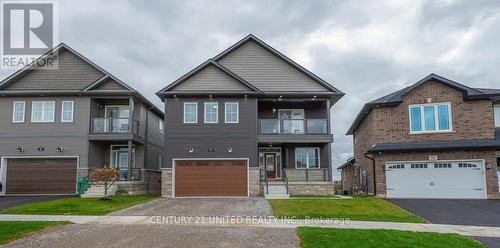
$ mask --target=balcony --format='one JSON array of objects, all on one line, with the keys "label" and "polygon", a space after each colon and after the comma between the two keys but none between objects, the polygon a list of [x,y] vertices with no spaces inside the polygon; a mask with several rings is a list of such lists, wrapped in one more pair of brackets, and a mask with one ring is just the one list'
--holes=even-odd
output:
[{"label": "balcony", "polygon": [[136,120],[132,120],[132,128],[130,131],[129,118],[91,118],[91,125],[89,135],[89,140],[132,140],[140,142],[144,141],[143,140],[143,136],[144,128],[140,128],[140,123]]},{"label": "balcony", "polygon": [[282,142],[310,143],[317,142],[333,142],[333,136],[328,133],[328,119],[259,119],[259,142],[267,142],[271,143]]}]

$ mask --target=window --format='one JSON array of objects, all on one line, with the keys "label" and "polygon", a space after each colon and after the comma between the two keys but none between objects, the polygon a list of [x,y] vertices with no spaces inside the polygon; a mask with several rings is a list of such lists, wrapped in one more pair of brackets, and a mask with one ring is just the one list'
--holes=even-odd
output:
[{"label": "window", "polygon": [[62,101],[61,121],[62,122],[73,122],[74,103],[73,101]]},{"label": "window", "polygon": [[388,169],[404,169],[405,167],[405,165],[403,164],[394,164],[396,165],[392,165],[388,166]]},{"label": "window", "polygon": [[459,163],[458,166],[460,168],[476,168],[477,166],[476,164],[466,163]]},{"label": "window", "polygon": [[184,105],[184,123],[197,123],[197,106],[198,106],[196,102],[185,102]]},{"label": "window", "polygon": [[205,102],[205,107],[204,122],[207,123],[218,123],[218,102]]},{"label": "window", "polygon": [[53,101],[33,101],[32,104],[32,109],[31,122],[54,122],[55,102]]},{"label": "window", "polygon": [[409,105],[410,127],[410,133],[427,133],[448,131],[452,131],[451,113],[450,108],[450,103],[440,103],[436,104]]},{"label": "window", "polygon": [[14,101],[13,106],[13,122],[16,123],[23,123],[25,120],[25,102],[23,101]]},{"label": "window", "polygon": [[296,148],[295,151],[296,168],[319,168],[319,148]]},{"label": "window", "polygon": [[494,106],[495,124],[495,126],[500,127],[500,105],[498,105]]},{"label": "window", "polygon": [[428,165],[426,164],[411,164],[411,168],[413,169],[417,169],[421,168],[420,169],[424,168],[428,168]]},{"label": "window", "polygon": [[435,163],[434,166],[434,168],[452,168],[452,164],[450,163]]},{"label": "window", "polygon": [[159,133],[162,134],[164,133],[164,128],[163,130],[164,126],[164,121],[160,119],[158,123],[159,127]]},{"label": "window", "polygon": [[239,121],[239,103],[237,102],[226,102],[225,105],[225,123],[238,123]]}]

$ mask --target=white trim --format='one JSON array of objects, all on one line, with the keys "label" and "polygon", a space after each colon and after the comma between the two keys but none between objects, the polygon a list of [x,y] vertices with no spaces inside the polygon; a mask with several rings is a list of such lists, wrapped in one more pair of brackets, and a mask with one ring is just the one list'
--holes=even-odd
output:
[{"label": "white trim", "polygon": [[[320,161],[321,155],[321,151],[320,147],[295,147],[294,152],[295,165],[295,169],[321,169],[321,165]],[[296,152],[298,148],[302,148],[317,149],[318,151],[318,167],[314,167],[310,168],[309,165],[309,160],[307,156],[306,159],[307,163],[305,168],[298,168],[297,165],[297,152]]]},{"label": "white trim", "polygon": [[[496,104],[498,105],[494,105],[494,115],[495,123],[495,127],[500,127],[500,104]],[[497,118],[499,122],[497,124]]]},{"label": "white trim", "polygon": [[[24,101],[13,101],[13,107],[12,122],[15,123],[23,123],[25,122],[25,118],[26,102]],[[22,121],[17,121],[15,120],[16,112],[16,104],[18,103],[22,103],[23,106],[22,109],[23,112]]]},{"label": "white trim", "polygon": [[[280,171],[280,177],[276,176],[276,179],[282,179],[282,175],[284,170],[282,161],[280,161],[281,160],[283,159],[282,147],[258,147],[258,156],[259,160],[258,161],[259,169],[261,168],[260,165],[260,157],[261,153],[264,157],[264,154],[269,153],[273,153],[277,156],[279,155],[280,159],[278,160],[277,158],[276,159],[277,164],[279,162],[279,169],[277,165],[277,169],[281,170]],[[271,152],[261,151],[261,149],[265,149],[268,148],[279,149],[279,152]],[[265,170],[265,157],[264,159],[264,163],[263,164]]]},{"label": "white trim", "polygon": [[[80,156],[52,156],[48,155],[50,156],[4,156],[0,157],[0,183],[1,181],[3,186],[3,190],[4,191],[0,192],[0,196],[4,196],[6,195],[7,185],[7,165],[8,167],[7,160],[10,159],[15,159],[36,158],[76,158],[76,178],[78,178],[78,170],[80,167]],[[77,180],[75,180],[75,194],[77,194],[77,184]],[[62,195],[60,194],[32,194],[35,195]],[[28,194],[24,194],[22,195],[26,195]]]},{"label": "white trim", "polygon": [[[224,109],[224,115],[225,123],[234,124],[239,123],[239,102],[225,102]],[[236,104],[236,121],[228,121],[227,118],[227,105],[229,104]]]},{"label": "white trim", "polygon": [[108,118],[107,116],[108,112],[108,108],[112,107],[119,108],[123,108],[129,111],[129,116],[133,113],[130,113],[130,109],[129,105],[105,105],[105,107],[104,118]]},{"label": "white trim", "polygon": [[[218,123],[219,107],[219,103],[215,101],[210,101],[208,102],[204,102],[204,123],[207,124],[216,124]],[[214,102],[217,110],[216,113],[216,120],[213,122],[208,122],[207,119],[207,104],[214,104]]]},{"label": "white trim", "polygon": [[[430,164],[439,163],[452,162],[450,163],[463,162],[480,162],[482,167],[484,177],[483,184],[483,199],[487,199],[488,188],[487,187],[487,180],[486,163],[485,159],[458,159],[456,160],[419,160],[391,161],[386,161],[384,165],[384,173],[386,183],[387,181],[387,175],[385,172],[386,168],[388,164],[395,164],[416,163],[425,163]],[[386,190],[385,194],[387,195],[387,188],[387,186],[385,190]],[[461,182],[456,182],[459,183]]]},{"label": "white trim", "polygon": [[[183,123],[186,124],[191,124],[198,123],[198,102],[184,102],[183,105]],[[194,104],[195,106],[195,121],[191,122],[186,121],[186,105],[190,105],[188,104]]]},{"label": "white trim", "polygon": [[[73,122],[74,118],[74,101],[72,100],[63,100],[61,103],[61,122],[64,123],[69,123]],[[64,104],[67,103],[71,103],[71,120],[64,120]]]},{"label": "white trim", "polygon": [[[54,123],[55,121],[55,114],[56,102],[54,101],[32,101],[31,118],[31,123]],[[41,103],[42,105],[42,120],[38,121],[32,119],[34,119],[34,107],[35,103]],[[45,104],[48,103],[53,103],[53,110],[52,119],[47,121],[45,121]]]},{"label": "white trim", "polygon": [[[247,194],[246,198],[250,196],[250,182],[249,177],[250,179],[249,172],[250,168],[249,163],[249,158],[172,158],[172,198],[241,198],[245,196],[204,196],[190,197],[192,196],[186,197],[179,197],[175,196],[175,170],[176,166],[175,161],[180,160],[246,160],[247,168]],[[170,169],[168,168],[162,168],[165,169]]]},{"label": "white trim", "polygon": [[158,130],[160,134],[164,134],[164,121],[161,119],[159,119],[158,122]]},{"label": "white trim", "polygon": [[[435,102],[437,103],[415,104],[408,105],[409,125],[410,134],[424,134],[443,133],[447,133],[454,132],[453,129],[452,111],[452,107],[450,102]],[[448,107],[449,129],[443,130],[439,130],[439,113],[438,106],[440,105],[447,105]],[[425,113],[424,108],[428,106],[434,106],[435,130],[425,130]],[[422,131],[412,131],[412,124],[411,109],[415,107],[420,107],[420,117]]]},{"label": "white trim", "polygon": [[[126,147],[128,150],[128,144],[113,144],[115,145],[110,145],[110,163],[108,166],[111,168],[116,168],[114,164],[115,161],[113,161],[113,147]],[[132,147],[133,159],[132,164],[133,162],[133,168],[135,168],[136,162],[135,146],[133,143]],[[118,151],[117,149],[116,151]]]}]

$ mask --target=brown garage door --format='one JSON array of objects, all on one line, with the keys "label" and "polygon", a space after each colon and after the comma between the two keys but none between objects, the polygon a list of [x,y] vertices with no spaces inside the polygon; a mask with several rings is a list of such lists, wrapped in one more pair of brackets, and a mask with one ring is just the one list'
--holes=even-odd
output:
[{"label": "brown garage door", "polygon": [[6,191],[7,194],[75,194],[76,190],[76,159],[70,158],[72,159],[42,159],[38,158],[36,159],[8,159],[7,164]]},{"label": "brown garage door", "polygon": [[247,160],[175,160],[175,196],[248,196]]}]

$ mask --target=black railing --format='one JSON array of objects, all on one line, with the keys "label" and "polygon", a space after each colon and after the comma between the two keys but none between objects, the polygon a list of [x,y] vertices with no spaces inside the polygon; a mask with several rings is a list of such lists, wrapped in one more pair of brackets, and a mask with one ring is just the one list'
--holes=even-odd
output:
[{"label": "black railing", "polygon": [[260,168],[260,180],[261,182],[265,182],[265,185],[266,195],[269,194],[269,190],[268,179],[267,172],[265,168]]},{"label": "black railing", "polygon": [[[129,118],[92,118],[91,123],[91,130],[90,130],[92,134],[130,134],[129,123],[130,122]],[[132,134],[139,134],[139,122],[136,120],[132,120]]]},{"label": "black railing", "polygon": [[327,134],[328,132],[327,123],[327,119],[259,119],[259,132],[262,134]]},{"label": "black railing", "polygon": [[[120,168],[119,171],[119,176],[116,181],[141,181],[142,175],[142,169],[140,168],[132,168],[131,173],[132,176],[129,179],[128,174],[128,168]],[[83,177],[90,179],[90,174],[95,170],[100,168],[88,168],[87,171],[87,176]]]}]

